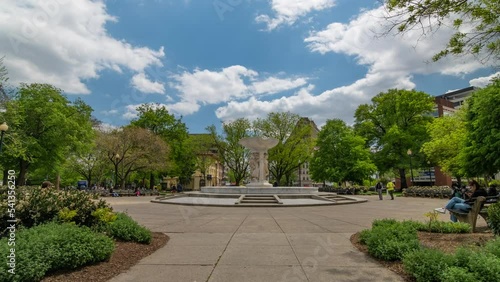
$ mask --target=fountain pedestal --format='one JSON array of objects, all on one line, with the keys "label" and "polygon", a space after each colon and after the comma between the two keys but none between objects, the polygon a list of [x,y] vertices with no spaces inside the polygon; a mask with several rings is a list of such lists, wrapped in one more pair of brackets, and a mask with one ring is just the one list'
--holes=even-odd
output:
[{"label": "fountain pedestal", "polygon": [[246,187],[253,188],[258,188],[273,187],[273,185],[268,182],[269,175],[268,162],[268,150],[278,144],[278,140],[273,138],[251,137],[240,139],[239,143],[250,150],[249,167],[250,165],[250,183],[247,184]]}]

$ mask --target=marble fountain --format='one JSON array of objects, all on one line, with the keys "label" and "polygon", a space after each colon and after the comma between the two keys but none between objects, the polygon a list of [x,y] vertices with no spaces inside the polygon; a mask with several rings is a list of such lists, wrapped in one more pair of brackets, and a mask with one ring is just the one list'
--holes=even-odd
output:
[{"label": "marble fountain", "polygon": [[169,196],[161,196],[151,201],[155,203],[205,206],[268,207],[330,205],[349,204],[366,202],[366,200],[350,196],[338,195],[334,193],[326,193],[318,192],[318,187],[274,187],[268,181],[269,177],[268,160],[268,150],[277,145],[278,140],[272,138],[252,137],[240,139],[239,143],[250,150],[249,164],[250,170],[250,182],[244,186],[222,186],[202,187],[200,191],[180,193]]}]

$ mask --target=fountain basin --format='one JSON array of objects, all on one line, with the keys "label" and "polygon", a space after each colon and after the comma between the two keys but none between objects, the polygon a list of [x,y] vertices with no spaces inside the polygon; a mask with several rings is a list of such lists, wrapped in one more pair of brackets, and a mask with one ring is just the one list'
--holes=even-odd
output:
[{"label": "fountain basin", "polygon": [[220,194],[269,194],[273,195],[288,194],[318,194],[318,187],[255,187],[233,186],[229,186],[225,187],[221,186],[216,186],[214,187],[201,187],[201,193]]}]

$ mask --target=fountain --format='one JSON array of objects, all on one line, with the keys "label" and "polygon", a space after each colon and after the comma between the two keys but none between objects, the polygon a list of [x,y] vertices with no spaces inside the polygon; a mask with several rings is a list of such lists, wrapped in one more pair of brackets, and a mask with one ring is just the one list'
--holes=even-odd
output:
[{"label": "fountain", "polygon": [[201,187],[201,192],[190,192],[178,195],[167,197],[160,197],[152,201],[156,203],[182,204],[187,205],[230,206],[294,206],[327,205],[365,202],[366,200],[354,198],[354,197],[341,196],[331,193],[318,193],[318,187],[274,187],[269,183],[268,150],[272,148],[278,144],[278,140],[273,138],[253,137],[248,137],[240,140],[239,143],[249,149],[250,182],[244,186],[227,186]]}]

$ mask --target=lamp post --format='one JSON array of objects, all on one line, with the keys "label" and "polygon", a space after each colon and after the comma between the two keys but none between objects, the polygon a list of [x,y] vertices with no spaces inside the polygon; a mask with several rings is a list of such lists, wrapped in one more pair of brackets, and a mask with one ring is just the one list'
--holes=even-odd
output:
[{"label": "lamp post", "polygon": [[411,181],[412,187],[414,183],[414,179],[412,169],[412,160],[411,162],[412,157],[412,153],[411,149],[408,149],[407,154],[408,156],[409,154],[410,160],[410,167],[411,177]]},{"label": "lamp post", "polygon": [[429,176],[430,186],[432,186],[432,179],[431,170],[430,161],[427,161],[428,166]]},{"label": "lamp post", "polygon": [[5,122],[0,125],[1,136],[0,139],[0,153],[1,153],[3,141],[4,136],[5,132],[6,131],[8,130],[8,126]]}]

